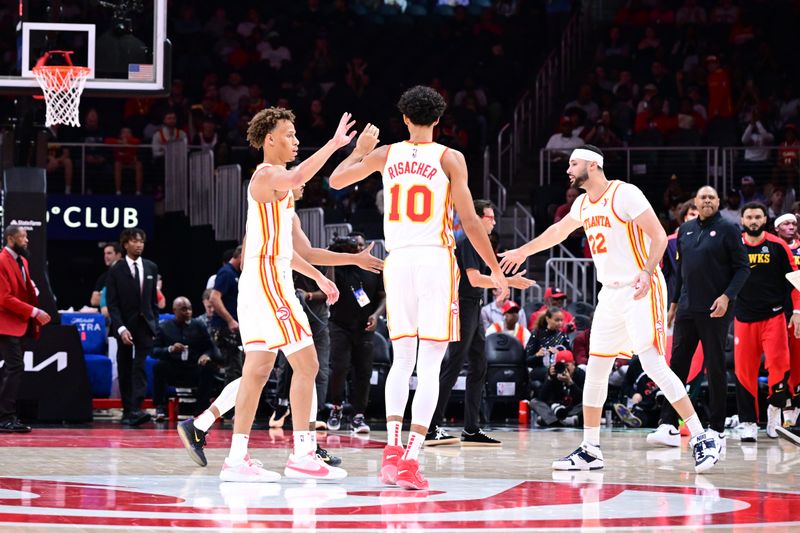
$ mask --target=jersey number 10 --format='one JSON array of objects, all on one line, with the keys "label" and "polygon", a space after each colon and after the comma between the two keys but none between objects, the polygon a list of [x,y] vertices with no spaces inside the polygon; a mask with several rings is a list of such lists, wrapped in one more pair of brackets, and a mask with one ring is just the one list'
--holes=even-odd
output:
[{"label": "jersey number 10", "polygon": [[400,184],[396,184],[390,188],[390,199],[391,203],[388,220],[395,222],[401,220],[401,209],[400,205],[401,197],[405,197],[404,213],[407,218],[413,222],[418,223],[423,223],[428,221],[431,217],[433,209],[433,193],[426,185],[414,185],[408,188],[404,195]]}]

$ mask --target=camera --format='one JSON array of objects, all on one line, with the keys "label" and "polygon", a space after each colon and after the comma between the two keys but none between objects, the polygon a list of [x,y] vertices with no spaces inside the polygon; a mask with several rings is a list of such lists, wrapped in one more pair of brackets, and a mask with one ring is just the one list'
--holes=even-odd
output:
[{"label": "camera", "polygon": [[556,362],[554,366],[554,370],[556,374],[560,374],[566,372],[566,363],[564,362]]},{"label": "camera", "polygon": [[569,413],[569,411],[564,405],[557,403],[550,405],[554,415],[560,420],[564,420]]},{"label": "camera", "polygon": [[342,253],[354,254],[358,252],[358,242],[356,238],[347,236],[343,237],[336,236],[328,247],[330,251]]}]

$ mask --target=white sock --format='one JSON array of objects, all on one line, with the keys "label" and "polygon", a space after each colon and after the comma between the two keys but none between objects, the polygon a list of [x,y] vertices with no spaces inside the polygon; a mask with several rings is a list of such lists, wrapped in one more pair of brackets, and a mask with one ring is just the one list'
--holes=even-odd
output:
[{"label": "white sock", "polygon": [[691,436],[695,436],[704,432],[702,425],[696,413],[691,416],[687,418],[684,422],[690,432]]},{"label": "white sock", "polygon": [[210,409],[207,409],[193,421],[194,426],[201,431],[207,432],[216,420],[217,417],[212,413]]},{"label": "white sock", "polygon": [[[240,377],[226,385],[212,404],[218,411],[221,416],[231,410],[235,405],[236,398],[242,379]],[[209,409],[195,419],[195,427],[205,432],[211,427],[216,419]],[[206,417],[207,413],[210,416]]]},{"label": "white sock", "polygon": [[294,431],[293,436],[294,446],[293,453],[296,457],[300,457],[316,451],[316,432],[308,431]]},{"label": "white sock", "polygon": [[410,432],[407,446],[402,459],[405,460],[417,460],[421,449],[425,439],[425,435],[414,432]]},{"label": "white sock", "polygon": [[387,424],[387,445],[392,446],[403,446],[401,433],[402,427],[402,422],[390,421]]},{"label": "white sock", "polygon": [[599,446],[600,438],[600,427],[590,427],[584,426],[584,441],[596,446]]},{"label": "white sock", "polygon": [[227,462],[230,465],[234,465],[241,464],[247,454],[247,450],[249,438],[249,434],[232,434],[231,447],[228,455]]}]

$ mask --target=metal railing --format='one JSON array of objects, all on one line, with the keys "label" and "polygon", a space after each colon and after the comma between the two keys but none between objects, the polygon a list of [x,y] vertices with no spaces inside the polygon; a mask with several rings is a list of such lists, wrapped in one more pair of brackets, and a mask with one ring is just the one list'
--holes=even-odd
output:
[{"label": "metal railing", "polygon": [[324,213],[322,208],[297,209],[296,213],[299,218],[302,227],[309,239],[313,247],[324,248],[327,246],[324,220]]},{"label": "metal railing", "polygon": [[215,232],[216,239],[220,241],[241,241],[243,234],[241,207],[242,207],[241,170],[240,165],[222,165],[216,171],[214,187],[212,226]]},{"label": "metal railing", "polygon": [[[624,147],[602,148],[605,155],[604,170],[608,177],[635,183],[645,186],[650,186],[668,182],[673,174],[683,179],[684,184],[697,181],[718,187],[722,176],[722,169],[719,148],[710,146],[670,147]],[[543,148],[540,152],[540,186],[552,184],[554,174],[566,184],[566,175],[568,151]]]},{"label": "metal railing", "polygon": [[209,151],[192,152],[189,157],[189,217],[191,226],[203,225],[212,223],[213,201],[214,159],[213,152]]},{"label": "metal railing", "polygon": [[388,253],[385,247],[385,241],[382,239],[375,240],[371,240],[366,242],[369,244],[374,242],[374,246],[371,252],[372,255],[381,259],[385,259]]},{"label": "metal railing", "polygon": [[574,302],[584,302],[596,306],[596,297],[598,290],[598,283],[594,274],[593,260],[585,258],[554,257],[547,260],[545,267],[545,287],[552,287],[556,286],[566,291],[569,299]]},{"label": "metal railing", "polygon": [[325,235],[326,243],[330,243],[337,237],[343,237],[348,235],[352,230],[352,225],[349,223],[338,223],[336,224],[325,224],[324,228],[325,230]]},{"label": "metal railing", "polygon": [[721,198],[726,198],[729,187],[739,188],[741,178],[745,176],[753,177],[757,186],[766,184],[774,178],[782,185],[794,184],[792,188],[796,187],[797,176],[800,171],[800,147],[791,148],[776,146],[744,146],[740,147],[726,147],[721,149],[721,177],[717,189]]},{"label": "metal railing", "polygon": [[513,226],[513,245],[516,249],[534,238],[535,234],[535,220],[529,210],[523,206],[520,202],[516,202],[512,208]]},{"label": "metal railing", "polygon": [[536,76],[532,98],[531,111],[530,115],[533,122],[533,137],[540,140],[549,130],[549,122],[552,112],[560,102],[570,76],[574,73],[584,50],[590,41],[589,36],[593,11],[587,7],[592,3],[583,1],[583,5],[570,20],[562,34],[562,39],[559,47],[551,52]]},{"label": "metal railing", "polygon": [[[188,150],[186,140],[169,142],[165,148],[165,211],[170,212],[180,211],[187,215],[188,211]],[[82,183],[85,183],[85,178],[82,178]]]},{"label": "metal railing", "polygon": [[247,228],[248,196],[249,187],[250,183],[250,179],[243,182],[240,188],[241,192],[240,204],[240,213],[241,235],[244,236],[246,232]]},{"label": "metal railing", "polygon": [[506,183],[508,188],[512,186],[515,167],[515,148],[516,140],[514,137],[514,131],[511,122],[503,126],[498,133],[497,138],[496,169],[496,176],[501,183]]}]

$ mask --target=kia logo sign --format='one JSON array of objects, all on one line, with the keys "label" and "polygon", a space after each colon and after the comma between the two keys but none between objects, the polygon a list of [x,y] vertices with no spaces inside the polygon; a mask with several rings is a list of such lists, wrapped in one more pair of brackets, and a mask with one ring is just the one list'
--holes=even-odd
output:
[{"label": "kia logo sign", "polygon": [[[68,355],[66,351],[60,351],[53,354],[38,364],[34,365],[34,355],[32,351],[25,351],[23,356],[24,366],[24,371],[29,372],[39,372],[52,365],[56,365],[56,371],[60,372],[66,369],[68,364]],[[5,361],[0,361],[0,369],[4,366]]]},{"label": "kia logo sign", "polygon": [[153,229],[154,207],[152,198],[135,196],[97,195],[81,196],[48,194],[47,225],[48,238],[56,240],[117,240],[121,231],[127,228],[140,227],[150,236]]}]

